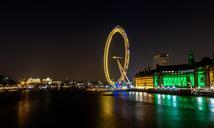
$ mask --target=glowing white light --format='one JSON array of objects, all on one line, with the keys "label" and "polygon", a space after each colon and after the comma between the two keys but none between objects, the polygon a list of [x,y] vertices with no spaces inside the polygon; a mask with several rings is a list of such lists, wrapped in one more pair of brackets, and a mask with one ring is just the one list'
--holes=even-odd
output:
[{"label": "glowing white light", "polygon": [[158,99],[160,100],[161,99],[161,95],[159,93],[158,95]]},{"label": "glowing white light", "polygon": [[197,97],[197,102],[202,103],[202,97]]},{"label": "glowing white light", "polygon": [[162,98],[165,98],[165,95],[162,95]]},{"label": "glowing white light", "polygon": [[176,98],[178,97],[174,96],[172,97],[174,102],[175,100],[176,102]]},{"label": "glowing white light", "polygon": [[214,104],[214,98],[211,98],[210,101],[211,104]]}]

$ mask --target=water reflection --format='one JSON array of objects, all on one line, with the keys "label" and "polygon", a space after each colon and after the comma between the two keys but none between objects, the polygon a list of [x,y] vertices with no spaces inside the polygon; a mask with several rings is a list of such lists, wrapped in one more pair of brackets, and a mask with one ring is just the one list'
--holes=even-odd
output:
[{"label": "water reflection", "polygon": [[97,128],[111,128],[109,127],[113,128],[116,128],[117,126],[117,121],[115,115],[115,111],[114,98],[110,96],[103,96],[99,99],[100,107],[100,111],[98,112],[99,116],[98,114],[99,118],[97,120]]},{"label": "water reflection", "polygon": [[29,92],[25,91],[23,93],[23,99],[18,102],[18,126],[21,127],[25,127],[23,126],[27,124],[25,123],[29,121],[28,120],[30,111],[30,103],[28,97],[28,93]]},{"label": "water reflection", "polygon": [[128,96],[130,100],[139,101],[143,102],[142,101],[144,102],[153,103],[154,99],[153,100],[153,95],[151,94],[149,94],[145,92],[128,92]]},{"label": "water reflection", "polygon": [[[136,102],[136,107],[134,108],[136,113],[135,112],[135,116],[139,117],[137,119],[142,121],[145,126],[145,120],[147,120],[146,122],[153,120],[153,123],[154,127],[188,127],[188,125],[190,125],[194,127],[211,127],[210,121],[214,123],[214,98],[205,97],[183,96],[172,95],[162,94],[152,94],[141,92],[128,92],[128,96],[127,100]],[[151,119],[146,119],[149,118]]]},{"label": "water reflection", "polygon": [[[52,91],[54,92],[35,92],[37,93],[29,92],[24,92],[22,98],[15,103],[18,102],[17,106],[11,106],[11,104],[4,104],[8,107],[0,106],[0,120],[5,119],[1,122],[6,122],[6,127],[8,123],[14,124],[18,124],[18,127],[37,127],[35,128],[44,127],[68,127],[66,126],[75,127],[100,128],[151,128],[187,128],[192,127],[196,128],[207,127],[214,128],[214,98],[202,97],[177,96],[175,95],[152,94],[141,92],[114,92],[114,96],[112,95],[98,96],[94,94],[85,96],[73,95],[72,92],[58,92]],[[10,120],[15,116],[14,120]],[[14,112],[16,114],[9,114]]]},{"label": "water reflection", "polygon": [[114,101],[112,100],[115,100],[111,97],[102,97],[101,104],[101,108],[103,109],[101,109],[104,115],[102,116],[109,118],[111,118],[113,116],[114,106]]},{"label": "water reflection", "polygon": [[214,98],[202,97],[184,96],[171,95],[163,94],[151,94],[144,92],[129,92],[128,94],[129,100],[131,100],[141,102],[152,103],[165,106],[174,107],[186,108],[196,110],[203,111],[207,111],[214,112]]}]

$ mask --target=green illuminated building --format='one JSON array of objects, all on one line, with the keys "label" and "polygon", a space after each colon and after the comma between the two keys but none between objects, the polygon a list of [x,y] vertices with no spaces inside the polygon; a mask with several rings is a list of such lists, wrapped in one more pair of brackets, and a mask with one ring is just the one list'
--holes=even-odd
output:
[{"label": "green illuminated building", "polygon": [[142,70],[136,74],[135,78],[141,77],[145,77],[153,76],[153,81],[154,87],[168,87],[187,88],[198,88],[198,87],[202,88],[206,87],[210,87],[214,88],[214,67],[213,60],[207,57],[204,57],[201,61],[197,62],[195,62],[194,55],[192,51],[190,51],[188,55],[188,63],[184,64],[176,65],[157,65],[156,69],[152,70],[146,70],[142,71]]},{"label": "green illuminated building", "polygon": [[178,65],[158,66],[157,67],[156,71],[153,76],[154,84],[155,87],[161,86],[170,87],[184,88],[199,87],[206,87],[210,86],[210,70],[214,69],[213,68],[213,63],[211,59],[206,57],[204,58],[199,62],[194,62],[193,54],[191,53],[189,57],[189,63],[187,64]]}]

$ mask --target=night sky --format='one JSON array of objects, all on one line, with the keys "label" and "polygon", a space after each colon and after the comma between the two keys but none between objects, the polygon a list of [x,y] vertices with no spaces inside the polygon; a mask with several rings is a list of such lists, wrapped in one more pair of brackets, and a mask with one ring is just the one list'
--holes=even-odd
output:
[{"label": "night sky", "polygon": [[116,25],[120,25],[125,29],[130,41],[131,58],[128,75],[132,78],[139,68],[148,66],[152,64],[152,58],[155,54],[164,52],[170,54],[170,64],[178,64],[187,62],[187,53],[191,48],[194,52],[196,60],[200,60],[204,56],[211,57],[211,53],[214,52],[214,4],[212,0],[208,1],[204,0],[159,0],[131,0],[127,1],[123,0],[91,1],[93,0],[83,1],[80,0],[76,1],[70,0],[69,2],[61,0],[39,1],[21,1],[18,0],[14,1],[0,2],[0,51],[1,59],[0,74],[9,75],[16,79],[32,76],[35,77],[42,77],[49,76],[58,79],[65,79],[66,77],[77,80],[105,80],[103,68],[103,53],[106,39],[109,33]]}]

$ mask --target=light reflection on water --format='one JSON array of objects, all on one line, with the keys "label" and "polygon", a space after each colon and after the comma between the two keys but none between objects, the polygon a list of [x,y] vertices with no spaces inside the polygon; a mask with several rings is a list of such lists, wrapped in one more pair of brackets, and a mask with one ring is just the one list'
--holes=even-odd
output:
[{"label": "light reflection on water", "polygon": [[113,92],[114,96],[110,95],[104,96],[89,94],[91,95],[79,95],[82,93],[78,93],[59,91],[52,91],[48,92],[29,92],[23,93],[23,97],[19,100],[17,100],[17,106],[13,106],[9,103],[5,103],[4,106],[0,105],[0,119],[3,120],[0,125],[6,127],[9,123],[14,127],[13,123],[20,128],[31,127],[68,127],[66,126],[75,127],[100,128],[151,128],[187,128],[191,127],[198,128],[214,127],[214,98],[170,95],[158,94],[152,94],[141,92]]},{"label": "light reflection on water", "polygon": [[166,106],[173,107],[187,108],[190,109],[203,111],[207,111],[214,112],[214,98],[204,97],[185,96],[181,96],[164,94],[151,94],[144,92],[126,92],[126,94],[125,96],[123,91],[122,95],[117,95],[120,96],[122,98],[131,100],[132,101],[140,102],[149,103]]},{"label": "light reflection on water", "polygon": [[28,92],[26,91],[22,93],[26,93],[22,96],[24,96],[22,101],[21,99],[18,103],[18,121],[17,119],[18,123],[19,128],[20,127],[24,127],[25,124],[26,126],[26,122],[28,122],[29,115],[30,111],[30,105],[31,105],[28,98],[29,95],[27,94]]},{"label": "light reflection on water", "polygon": [[117,128],[117,122],[115,118],[116,118],[115,115],[115,104],[114,104],[115,102],[113,97],[105,96],[103,97],[99,100],[100,102],[100,106],[101,108],[98,115],[99,115],[99,119],[96,127],[99,128],[103,127],[104,123],[105,125],[105,127]]},{"label": "light reflection on water", "polygon": [[145,122],[153,121],[152,122],[150,125],[153,127],[188,127],[189,125],[193,127],[212,127],[214,126],[210,125],[214,123],[214,98],[205,97],[183,96],[172,95],[162,94],[151,94],[143,92],[125,92],[128,94],[124,95],[121,92],[121,95],[117,93],[117,98],[125,100],[130,102],[134,102],[135,106],[134,109],[135,113],[136,111],[135,116],[137,120],[141,120],[140,125],[145,125]]}]

